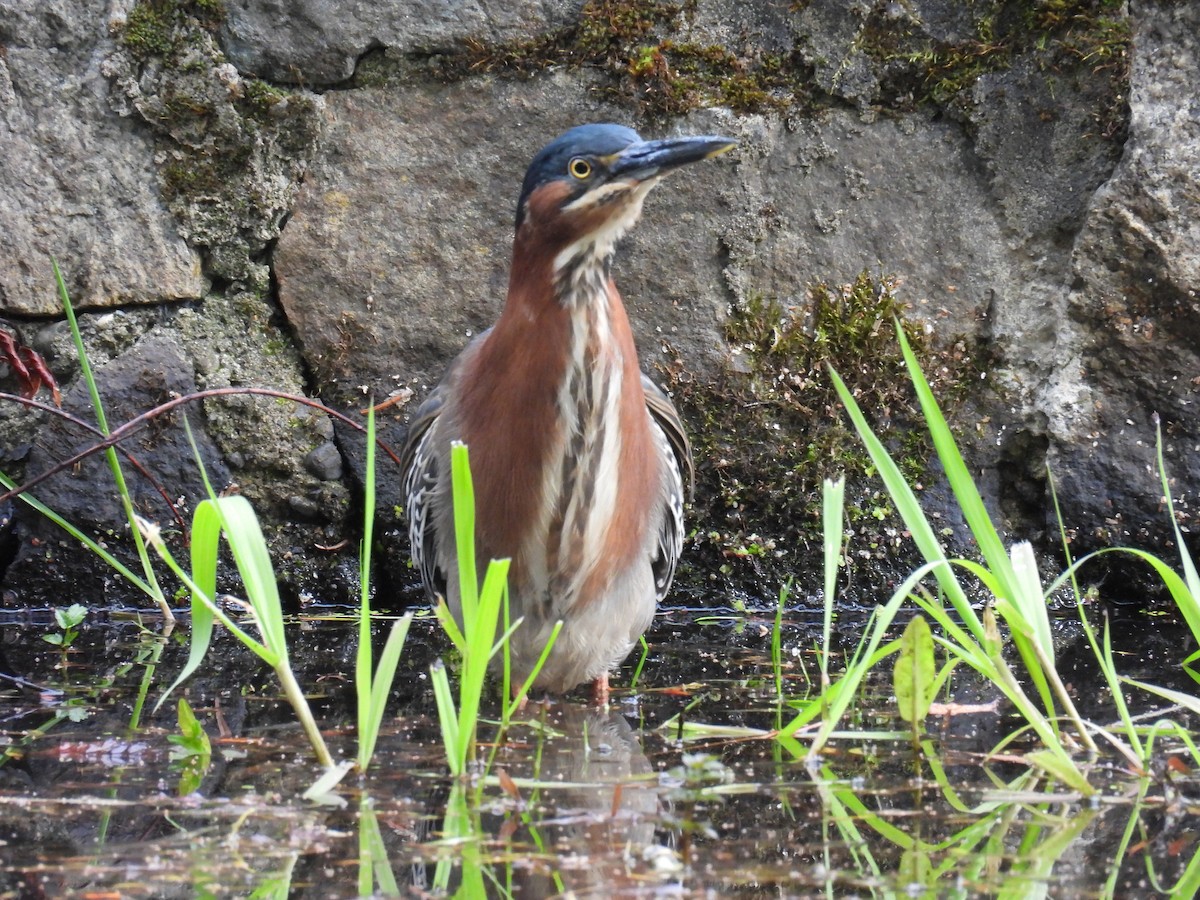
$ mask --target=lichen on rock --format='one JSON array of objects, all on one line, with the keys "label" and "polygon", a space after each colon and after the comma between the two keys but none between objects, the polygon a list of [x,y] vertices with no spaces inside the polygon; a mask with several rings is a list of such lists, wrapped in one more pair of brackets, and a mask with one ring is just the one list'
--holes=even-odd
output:
[{"label": "lichen on rock", "polygon": [[214,33],[223,16],[221,4],[199,0],[169,0],[165,2],[141,2],[116,26],[118,45],[105,61],[104,72],[114,81],[114,107],[123,114],[136,114],[152,127],[157,137],[157,160],[161,191],[187,240],[204,251],[206,272],[222,282],[234,282],[260,294],[269,288],[269,264],[261,258],[291,208],[299,182],[311,160],[321,131],[321,97],[301,89],[282,90],[254,78],[245,78],[227,61]]}]

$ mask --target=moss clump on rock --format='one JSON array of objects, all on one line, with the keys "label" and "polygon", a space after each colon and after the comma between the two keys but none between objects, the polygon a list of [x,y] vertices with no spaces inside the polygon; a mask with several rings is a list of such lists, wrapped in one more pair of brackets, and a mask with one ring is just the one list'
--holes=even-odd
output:
[{"label": "moss clump on rock", "polygon": [[931,450],[916,423],[921,421],[894,329],[899,320],[941,401],[952,403],[974,370],[963,346],[936,347],[921,324],[905,317],[908,308],[897,295],[894,280],[861,273],[852,284],[813,284],[803,301],[792,305],[759,296],[731,311],[724,330],[732,352],[726,371],[714,382],[698,383],[679,363],[666,368],[666,381],[689,425],[699,467],[695,520],[708,523],[711,531],[694,536],[699,549],[712,555],[698,570],[724,572],[737,588],[761,581],[766,593],[818,554],[821,481],[843,473],[849,478],[848,510],[859,548],[884,554],[900,543],[901,527],[879,484],[868,478],[869,462],[841,407],[828,372],[836,369],[880,432],[911,482],[921,481]]},{"label": "moss clump on rock", "polygon": [[142,0],[131,9],[119,31],[120,40],[123,46],[142,61],[155,57],[165,57],[177,53],[190,42],[190,33],[196,29],[215,30],[225,19],[225,7],[222,0]]},{"label": "moss clump on rock", "polygon": [[118,31],[119,48],[105,63],[125,104],[154,128],[159,138],[160,187],[187,241],[205,250],[205,268],[212,277],[260,292],[269,288],[269,270],[258,258],[277,233],[314,150],[319,131],[320,98],[301,90],[287,91],[257,79],[243,78],[226,59],[214,36],[224,17],[224,6],[215,0],[144,0],[135,5]]},{"label": "moss clump on rock", "polygon": [[1092,76],[1120,83],[1127,79],[1131,31],[1123,0],[989,0],[969,6],[969,25],[935,38],[916,19],[904,20],[889,16],[887,8],[876,9],[867,20],[859,46],[879,65],[885,92],[896,105],[930,102],[939,105],[970,102],[965,93],[981,75],[1009,70],[1016,58],[1031,55],[1042,69],[1052,72],[1083,66],[1088,68]]}]

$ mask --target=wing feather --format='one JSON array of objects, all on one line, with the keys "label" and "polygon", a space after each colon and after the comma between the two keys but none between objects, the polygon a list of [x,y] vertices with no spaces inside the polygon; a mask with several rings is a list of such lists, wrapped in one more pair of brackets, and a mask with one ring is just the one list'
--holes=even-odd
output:
[{"label": "wing feather", "polygon": [[664,491],[665,508],[655,551],[651,561],[655,582],[657,600],[661,601],[669,590],[682,549],[684,534],[683,510],[685,501],[690,499],[694,490],[694,468],[689,441],[682,420],[670,399],[650,378],[643,373],[642,380],[647,406],[660,450],[666,462],[669,479]]}]

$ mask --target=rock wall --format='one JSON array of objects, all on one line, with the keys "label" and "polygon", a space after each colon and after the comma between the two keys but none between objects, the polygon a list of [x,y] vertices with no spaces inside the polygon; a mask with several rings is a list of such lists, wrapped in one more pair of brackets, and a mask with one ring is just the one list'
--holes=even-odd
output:
[{"label": "rock wall", "polygon": [[[922,0],[916,2],[571,0],[506,5],[408,0],[368,3],[183,0],[113,3],[102,17],[81,0],[0,0],[0,312],[0,327],[43,354],[64,386],[77,376],[49,266],[59,260],[106,395],[127,416],[181,390],[252,385],[311,395],[355,417],[370,396],[391,398],[380,429],[398,443],[409,397],[420,397],[467,338],[493,322],[504,296],[514,203],[527,161],[547,139],[579,121],[622,121],[649,135],[719,131],[740,139],[735,154],[678,175],[656,191],[615,266],[647,367],[689,398],[685,408],[702,451],[692,582],[721,571],[742,587],[810,567],[803,541],[815,520],[811,490],[783,491],[794,467],[742,466],[737,434],[703,439],[747,409],[775,409],[763,426],[797,457],[823,455],[807,436],[838,417],[800,390],[777,393],[791,363],[775,361],[767,379],[743,336],[745,316],[769,309],[767,328],[799,334],[813,321],[814,285],[851,283],[864,271],[888,281],[929,338],[927,352],[987,499],[1011,535],[1054,543],[1047,465],[1078,548],[1133,542],[1165,552],[1170,539],[1154,468],[1154,412],[1161,416],[1177,511],[1194,534],[1200,473],[1198,239],[1200,12],[1193,4]],[[247,397],[196,403],[188,418],[204,434],[213,471],[251,497],[269,523],[296,593],[322,593],[342,566],[352,570],[355,527],[351,499],[361,440],[304,408]],[[16,520],[4,584],[14,602],[39,602],[86,567],[47,523],[25,513]],[[19,478],[46,471],[79,436],[46,414],[0,404],[0,467]],[[100,468],[45,488],[83,527],[114,529]],[[187,508],[200,491],[150,431],[126,445]],[[886,381],[884,364],[850,343],[832,349],[836,366]],[[409,585],[397,529],[385,529],[394,588]],[[869,411],[900,447],[908,422],[891,406]],[[885,509],[859,538],[894,539],[899,525]],[[928,470],[928,503],[954,528],[956,516]],[[166,504],[146,495],[143,514],[167,521]],[[79,389],[66,392],[69,409],[87,408]],[[384,470],[387,509],[397,495]],[[833,458],[812,473],[854,463]],[[752,502],[777,491],[782,503]]]}]

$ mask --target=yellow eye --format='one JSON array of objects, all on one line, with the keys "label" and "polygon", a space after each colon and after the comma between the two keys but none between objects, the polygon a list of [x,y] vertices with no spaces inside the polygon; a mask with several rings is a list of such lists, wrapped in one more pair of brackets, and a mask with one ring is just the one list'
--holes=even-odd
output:
[{"label": "yellow eye", "polygon": [[586,159],[579,157],[575,157],[568,163],[568,172],[575,178],[581,180],[587,179],[592,174],[592,166]]}]

